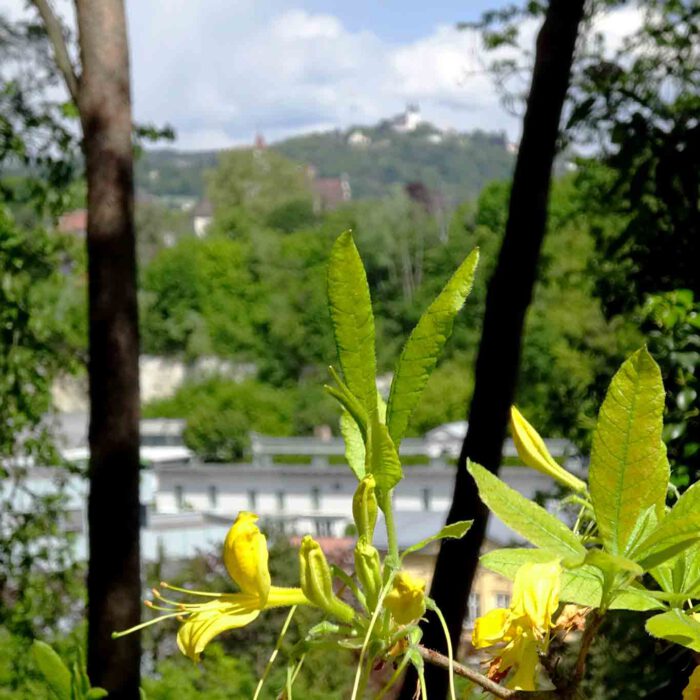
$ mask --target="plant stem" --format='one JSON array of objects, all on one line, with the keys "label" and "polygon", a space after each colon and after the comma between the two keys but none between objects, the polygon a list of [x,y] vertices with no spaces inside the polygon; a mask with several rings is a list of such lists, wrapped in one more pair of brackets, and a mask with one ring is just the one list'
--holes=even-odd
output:
[{"label": "plant stem", "polygon": [[[499,698],[507,699],[516,697],[515,691],[502,687],[482,674],[462,664],[452,660],[451,665],[454,673],[471,681],[482,687],[496,697]],[[450,660],[447,656],[419,645],[417,648],[421,656],[426,662],[443,669],[449,671],[450,667]]]},{"label": "plant stem", "polygon": [[392,492],[391,490],[382,495],[380,503],[380,507],[384,514],[386,530],[387,531],[388,553],[393,564],[397,565],[399,561],[399,555],[398,544],[394,519],[392,499]]},{"label": "plant stem", "polygon": [[294,605],[291,608],[282,628],[273,651],[264,670],[263,674],[259,681],[254,694],[253,700],[257,700],[269,675],[270,671],[279,652],[284,638],[298,606]]},{"label": "plant stem", "polygon": [[582,636],[573,676],[562,694],[562,698],[575,698],[578,687],[584,676],[586,659],[594,639],[604,619],[604,614],[596,610],[594,610],[589,617],[584,631]]}]

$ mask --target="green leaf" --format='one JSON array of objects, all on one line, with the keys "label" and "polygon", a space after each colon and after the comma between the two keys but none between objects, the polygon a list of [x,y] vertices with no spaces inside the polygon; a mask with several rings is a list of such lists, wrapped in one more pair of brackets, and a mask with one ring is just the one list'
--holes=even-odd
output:
[{"label": "green leaf", "polygon": [[700,543],[691,546],[662,564],[651,569],[650,573],[659,584],[662,590],[667,593],[682,595],[686,599],[699,597],[700,590]]},{"label": "green leaf", "polygon": [[613,554],[627,555],[633,543],[631,538],[639,519],[650,506],[654,506],[659,519],[663,514],[669,476],[668,462],[661,436],[665,395],[659,368],[646,349],[642,348],[626,361],[613,378],[600,411],[594,434],[589,475],[589,486],[597,522],[605,547]]},{"label": "green leaf", "polygon": [[344,440],[345,446],[345,456],[349,466],[359,481],[365,476],[365,446],[361,431],[353,417],[345,410],[343,410],[340,419],[340,430]]},{"label": "green leaf", "polygon": [[632,556],[646,569],[655,567],[689,547],[700,541],[700,481],[689,488],[679,499],[671,510],[661,521],[655,530],[634,549]]},{"label": "green leaf", "polygon": [[405,435],[409,421],[447,340],[451,334],[454,318],[463,305],[472,287],[475,270],[479,257],[479,252],[476,248],[463,262],[434,301],[421,317],[406,343],[396,366],[389,397],[387,422],[390,434],[397,446]]},{"label": "green leaf", "polygon": [[467,468],[478,485],[480,498],[489,508],[496,515],[509,527],[535,545],[549,551],[567,563],[581,563],[587,552],[576,535],[563,523],[540,506],[526,498],[479,465],[470,461]]},{"label": "green leaf", "polygon": [[600,602],[600,606],[607,609],[616,595],[618,590],[627,585],[634,579],[641,577],[644,572],[640,566],[631,560],[619,555],[613,555],[603,550],[597,548],[588,550],[585,561],[585,565],[589,565],[596,569],[602,580],[602,592]]},{"label": "green leaf", "polygon": [[696,652],[700,652],[700,622],[679,610],[675,609],[647,619],[645,627],[648,633],[653,636],[664,639],[689,648]]},{"label": "green leaf", "polygon": [[386,425],[380,423],[376,411],[370,425],[367,445],[366,466],[366,471],[373,474],[376,482],[377,489],[386,493],[399,483],[403,475],[398,453],[390,436]]},{"label": "green leaf", "polygon": [[364,441],[368,433],[369,425],[369,418],[364,406],[361,403],[353,394],[337,373],[333,367],[329,367],[329,371],[337,385],[337,388],[326,385],[323,388],[340,403],[341,407],[345,409],[353,418],[361,431]]},{"label": "green leaf", "polygon": [[350,391],[361,403],[370,417],[377,411],[376,385],[375,331],[369,289],[364,268],[351,234],[348,230],[339,236],[332,249],[329,262],[327,279],[330,311],[339,360],[346,383]]},{"label": "green leaf", "polygon": [[625,573],[637,578],[642,576],[644,572],[641,566],[629,559],[618,555],[614,555],[599,549],[591,549],[587,551],[585,563],[591,565],[609,575],[614,576],[621,573]]},{"label": "green leaf", "polygon": [[[94,687],[88,691],[86,696],[87,700],[99,700],[100,698],[107,697],[108,693],[105,689],[101,688]],[[141,690],[141,698],[145,697],[145,694]]]},{"label": "green leaf", "polygon": [[[562,569],[560,600],[589,607],[600,607],[603,590],[603,580],[601,572],[592,565],[583,565],[572,569]],[[550,561],[556,556],[552,552],[540,549],[526,549],[511,548],[495,550],[484,555],[480,559],[483,566],[514,581],[517,570],[525,563],[545,563]],[[623,609],[640,611],[665,609],[663,604],[640,589],[626,587],[616,593],[608,608],[613,609]]]},{"label": "green leaf", "polygon": [[446,525],[435,535],[429,537],[415,544],[408,547],[401,555],[402,559],[409,554],[420,550],[432,542],[443,539],[461,539],[468,531],[473,523],[473,520],[461,521]]},{"label": "green leaf", "polygon": [[32,645],[32,655],[35,663],[45,680],[50,689],[59,700],[71,700],[71,675],[68,669],[56,652],[47,644],[39,640],[35,640]]}]

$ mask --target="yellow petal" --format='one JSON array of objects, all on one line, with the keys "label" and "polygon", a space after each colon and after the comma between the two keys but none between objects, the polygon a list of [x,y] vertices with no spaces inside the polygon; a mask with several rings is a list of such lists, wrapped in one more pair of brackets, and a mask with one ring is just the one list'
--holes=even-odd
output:
[{"label": "yellow petal", "polygon": [[182,623],[177,636],[177,643],[181,652],[197,663],[200,659],[200,655],[210,641],[219,634],[227,630],[243,627],[256,619],[260,612],[260,603],[257,597],[244,594],[233,594],[220,601],[214,601],[203,606],[196,612],[192,614]]},{"label": "yellow petal", "polygon": [[696,666],[690,677],[687,685],[684,689],[682,695],[682,700],[700,700],[700,666]]},{"label": "yellow petal", "polygon": [[522,565],[515,576],[511,609],[513,616],[518,619],[524,618],[530,626],[541,633],[548,631],[552,626],[551,619],[559,604],[559,598],[561,567],[558,560],[541,564],[529,563]]},{"label": "yellow petal", "polygon": [[265,537],[260,531],[256,524],[258,516],[249,512],[241,512],[225,538],[223,557],[226,568],[232,578],[238,585],[242,592],[259,597],[263,605],[267,599],[271,583],[268,565],[268,551]]},{"label": "yellow petal", "polygon": [[391,613],[395,621],[399,624],[407,624],[420,618],[425,612],[425,581],[403,571],[396,574],[393,583],[392,588],[386,596],[384,602],[386,607]]},{"label": "yellow petal", "polygon": [[537,647],[537,642],[531,635],[521,635],[507,646],[502,655],[500,667],[502,671],[512,667],[514,672],[507,682],[507,687],[517,690],[530,691],[536,690],[537,667],[539,662]]},{"label": "yellow petal", "polygon": [[543,440],[534,428],[522,415],[515,406],[511,406],[511,429],[515,445],[519,456],[526,465],[551,477],[573,490],[581,492],[586,491],[586,484],[566,470],[555,461],[549,452]]},{"label": "yellow petal", "polygon": [[482,648],[491,646],[502,641],[509,625],[510,611],[502,608],[497,608],[476,619],[472,635],[472,645],[476,648]]}]

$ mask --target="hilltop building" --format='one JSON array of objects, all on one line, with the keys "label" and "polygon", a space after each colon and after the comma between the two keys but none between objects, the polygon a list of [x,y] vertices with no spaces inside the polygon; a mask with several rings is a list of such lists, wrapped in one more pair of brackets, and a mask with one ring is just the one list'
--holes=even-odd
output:
[{"label": "hilltop building", "polygon": [[415,131],[418,126],[423,123],[419,105],[415,104],[409,104],[403,113],[392,118],[389,122],[394,131],[401,133],[406,133]]},{"label": "hilltop building", "polygon": [[367,147],[371,144],[372,140],[368,135],[363,132],[359,130],[354,130],[347,136],[347,143],[351,146],[357,148],[363,148]]}]

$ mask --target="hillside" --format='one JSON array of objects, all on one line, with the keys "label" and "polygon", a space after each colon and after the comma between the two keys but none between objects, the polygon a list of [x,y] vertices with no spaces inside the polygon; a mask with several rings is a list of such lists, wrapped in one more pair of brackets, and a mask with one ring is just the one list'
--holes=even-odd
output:
[{"label": "hillside", "polygon": [[[394,186],[420,181],[441,197],[448,206],[475,197],[487,182],[509,177],[514,157],[508,150],[502,134],[481,132],[463,133],[441,131],[423,121],[410,131],[397,131],[396,120],[387,120],[373,127],[358,127],[295,137],[273,144],[273,148],[296,162],[312,165],[319,177],[335,177],[347,173],[354,199],[384,196]],[[182,197],[201,198],[205,189],[204,172],[217,164],[217,151],[197,152],[181,152],[173,150],[146,151],[137,163],[137,184],[141,192],[161,197]]]},{"label": "hillside", "polygon": [[443,132],[428,124],[423,123],[410,132],[397,132],[389,121],[372,128],[352,128],[348,130],[314,134],[292,138],[274,145],[279,151],[293,160],[313,164],[321,177],[331,177],[343,173],[348,174],[354,198],[378,197],[386,194],[393,185],[420,182],[441,195],[451,205],[476,196],[488,181],[509,177],[514,157],[507,151],[505,140],[501,134]]}]

